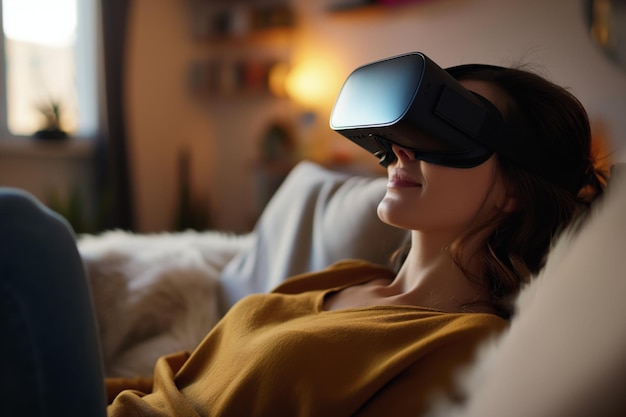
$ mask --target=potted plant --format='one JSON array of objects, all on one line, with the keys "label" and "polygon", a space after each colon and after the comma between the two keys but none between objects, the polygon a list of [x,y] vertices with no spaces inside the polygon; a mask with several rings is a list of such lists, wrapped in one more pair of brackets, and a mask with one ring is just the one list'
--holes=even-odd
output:
[{"label": "potted plant", "polygon": [[44,127],[34,133],[34,137],[42,139],[52,139],[56,140],[65,138],[69,135],[61,127],[61,106],[59,102],[51,99],[49,102],[38,107],[38,109],[44,117]]}]

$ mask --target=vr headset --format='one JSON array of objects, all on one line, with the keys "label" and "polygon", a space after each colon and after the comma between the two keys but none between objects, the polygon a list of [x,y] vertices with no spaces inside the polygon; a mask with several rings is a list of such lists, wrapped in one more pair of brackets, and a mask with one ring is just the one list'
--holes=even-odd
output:
[{"label": "vr headset", "polygon": [[[397,144],[414,152],[417,159],[436,164],[459,168],[475,167],[483,163],[495,152],[525,165],[533,164],[528,148],[506,124],[497,108],[483,97],[464,88],[454,77],[456,71],[470,66],[460,66],[444,70],[423,54],[416,52],[385,59],[359,67],[349,75],[340,92],[333,109],[330,120],[331,128],[378,157],[381,165],[386,166],[396,159],[390,146]],[[470,64],[478,68],[503,69],[495,66]]]}]

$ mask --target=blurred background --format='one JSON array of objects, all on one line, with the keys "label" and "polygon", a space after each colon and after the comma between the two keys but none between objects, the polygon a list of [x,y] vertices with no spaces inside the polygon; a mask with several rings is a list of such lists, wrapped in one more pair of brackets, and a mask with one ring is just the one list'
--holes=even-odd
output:
[{"label": "blurred background", "polygon": [[594,136],[611,150],[613,162],[625,162],[626,115],[626,0],[191,0],[2,0],[0,115],[0,185],[25,189],[68,218],[79,233],[93,233],[112,228],[148,233],[192,228],[244,232],[251,229],[262,209],[289,170],[300,160],[309,159],[341,171],[377,175],[382,173],[374,158],[329,129],[328,121],[336,95],[348,74],[362,64],[405,52],[422,51],[442,67],[473,62],[503,65],[526,64],[571,91],[583,102],[591,118]]}]

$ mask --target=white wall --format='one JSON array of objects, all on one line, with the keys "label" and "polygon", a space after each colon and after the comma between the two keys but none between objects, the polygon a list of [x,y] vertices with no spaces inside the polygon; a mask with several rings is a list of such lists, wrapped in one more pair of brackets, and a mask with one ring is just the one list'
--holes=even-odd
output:
[{"label": "white wall", "polygon": [[320,55],[340,57],[341,65],[337,70],[344,72],[344,77],[353,69],[366,62],[409,51],[421,51],[443,66],[474,62],[504,65],[521,62],[535,65],[558,84],[568,87],[585,105],[597,130],[603,128],[616,147],[623,148],[626,143],[626,122],[623,116],[626,111],[626,71],[609,62],[590,39],[585,27],[583,0],[428,0],[383,13],[374,11],[352,14],[338,14],[330,17],[324,11],[333,0],[315,1],[297,0],[299,7],[307,16],[304,38],[310,49],[320,51]]},{"label": "white wall", "polygon": [[[588,109],[595,131],[607,136],[619,151],[626,147],[626,72],[607,61],[602,53],[592,43],[585,29],[582,0],[429,0],[393,9],[374,8],[349,13],[329,14],[326,10],[332,0],[293,0],[300,17],[298,29],[292,39],[294,63],[312,59],[334,70],[335,77],[327,81],[335,94],[349,72],[361,64],[391,55],[412,51],[422,51],[442,66],[472,62],[491,63],[505,65],[518,62],[536,64],[554,81],[571,89]],[[186,2],[175,0],[135,0],[132,23],[129,71],[130,80],[128,93],[136,199],[136,214],[140,231],[158,231],[171,227],[177,194],[176,171],[176,150],[182,145],[191,146],[194,157],[194,188],[211,199],[213,216],[218,228],[240,231],[248,227],[255,211],[254,174],[255,143],[265,126],[277,117],[294,118],[293,113],[302,109],[274,101],[250,100],[205,104],[196,102],[185,89],[186,72],[191,61],[204,53],[208,45],[190,42]],[[329,99],[317,108],[317,123],[313,130],[315,146],[325,149],[354,152],[357,159],[365,155],[328,128],[327,120],[333,101]],[[626,155],[619,155],[617,159],[626,160]]]}]

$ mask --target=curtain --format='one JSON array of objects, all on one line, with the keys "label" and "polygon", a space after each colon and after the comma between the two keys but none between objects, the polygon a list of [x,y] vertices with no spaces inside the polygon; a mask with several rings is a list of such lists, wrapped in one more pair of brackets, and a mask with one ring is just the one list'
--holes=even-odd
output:
[{"label": "curtain", "polygon": [[100,66],[100,93],[103,125],[96,144],[95,156],[98,228],[102,230],[114,229],[134,230],[132,182],[127,138],[124,94],[125,82],[125,59],[127,39],[127,28],[132,0],[99,0],[101,45],[102,49]]}]

